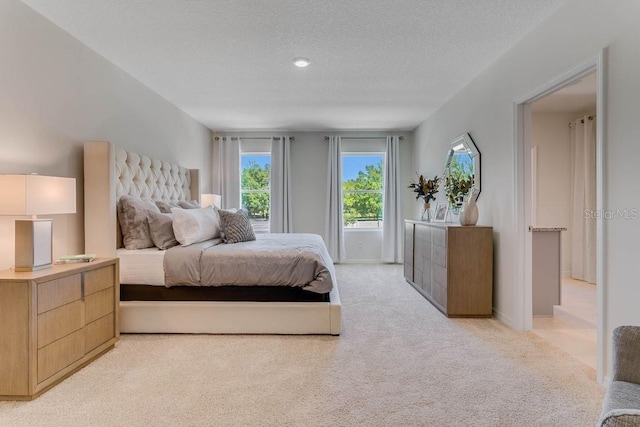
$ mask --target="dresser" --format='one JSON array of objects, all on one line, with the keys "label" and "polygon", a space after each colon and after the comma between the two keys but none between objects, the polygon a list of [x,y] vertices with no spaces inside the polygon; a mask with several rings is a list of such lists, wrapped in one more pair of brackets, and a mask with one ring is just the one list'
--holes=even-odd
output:
[{"label": "dresser", "polygon": [[45,270],[29,272],[0,271],[0,368],[0,400],[31,400],[72,374],[113,347],[119,338],[118,312],[119,302],[119,265],[117,257],[72,264],[55,265]]},{"label": "dresser", "polygon": [[455,224],[405,220],[404,274],[407,281],[422,295],[443,313],[449,317],[492,317],[493,267],[493,244],[492,227],[478,226],[462,226]]}]

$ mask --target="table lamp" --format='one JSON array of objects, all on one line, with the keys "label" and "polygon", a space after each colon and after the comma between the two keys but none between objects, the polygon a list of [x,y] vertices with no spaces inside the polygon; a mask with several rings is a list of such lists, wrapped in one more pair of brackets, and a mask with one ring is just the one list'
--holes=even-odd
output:
[{"label": "table lamp", "polygon": [[75,178],[56,177],[36,175],[15,175],[5,174],[0,176],[0,215],[22,216],[31,215],[31,219],[15,220],[15,271],[35,271],[52,267],[52,232],[53,228],[51,219],[37,219],[37,215],[67,214],[76,212],[76,189]]},{"label": "table lamp", "polygon": [[206,194],[201,194],[201,206],[203,207],[207,207],[211,205],[220,208],[221,204],[221,195],[215,194],[208,194],[204,193]]}]

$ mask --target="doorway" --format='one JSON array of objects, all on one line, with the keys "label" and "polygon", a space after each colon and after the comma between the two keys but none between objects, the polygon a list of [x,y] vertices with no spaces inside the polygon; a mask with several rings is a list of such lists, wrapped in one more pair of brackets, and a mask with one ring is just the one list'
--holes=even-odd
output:
[{"label": "doorway", "polygon": [[[596,126],[595,170],[596,199],[595,204],[596,211],[602,209],[604,183],[603,166],[603,141],[604,105],[604,51],[597,56],[564,74],[529,94],[515,101],[515,149],[516,185],[515,189],[516,205],[516,233],[518,252],[516,275],[517,283],[522,284],[517,288],[515,305],[520,308],[516,324],[523,330],[532,330],[534,325],[532,281],[533,271],[532,259],[533,241],[532,234],[529,230],[530,225],[561,226],[562,224],[541,224],[540,221],[554,220],[551,210],[539,206],[536,196],[540,194],[540,180],[535,178],[534,167],[539,161],[538,151],[534,149],[534,127],[538,125],[535,117],[547,103],[557,102],[559,98],[564,97],[571,91],[577,92],[581,84],[595,86],[595,110],[594,119]],[[604,221],[596,221],[596,240],[595,309],[590,312],[595,312],[595,347],[593,345],[593,332],[589,333],[591,342],[588,352],[590,356],[586,363],[594,367],[594,347],[595,349],[595,365],[598,381],[603,382],[604,362],[602,332],[604,315],[603,311],[604,265]],[[578,297],[569,284],[563,286],[567,291],[564,300],[576,302]],[[590,113],[589,106],[576,114]],[[549,189],[547,184],[543,184],[543,190]],[[593,322],[592,316],[588,322],[591,326]]]},{"label": "doorway", "polygon": [[[585,211],[595,212],[596,189],[595,184],[596,165],[595,158],[596,76],[593,72],[531,103],[531,119],[532,225],[549,231],[537,231],[533,239],[544,239],[552,244],[560,243],[551,265],[551,270],[559,269],[550,275],[548,285],[533,281],[534,302],[532,332],[596,370],[597,348],[597,322],[595,260],[596,255],[595,222],[592,218],[585,217]],[[544,310],[536,309],[536,297],[540,292],[539,285],[544,285],[543,290],[551,295],[541,295],[552,299]],[[540,277],[539,268],[549,268],[536,265],[535,260],[549,254],[536,254],[538,250],[553,250],[554,248],[538,248],[534,241],[534,277]],[[551,237],[538,235],[554,233]],[[549,289],[549,284],[559,289]]]}]

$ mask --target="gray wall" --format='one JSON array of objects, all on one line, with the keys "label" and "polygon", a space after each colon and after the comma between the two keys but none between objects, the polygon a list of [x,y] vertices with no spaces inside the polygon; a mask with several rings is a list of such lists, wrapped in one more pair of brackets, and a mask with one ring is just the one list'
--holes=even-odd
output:
[{"label": "gray wall", "polygon": [[[196,121],[17,0],[2,0],[0,4],[0,117],[0,173],[35,173],[77,178],[77,214],[54,216],[54,257],[84,252],[82,143],[88,140],[108,140],[123,148],[201,170],[201,184],[204,191],[210,189],[210,131]],[[10,268],[14,260],[14,217],[0,217],[0,269]]]},{"label": "gray wall", "polygon": [[[359,136],[383,136],[394,134],[405,136],[400,146],[401,165],[410,165],[411,159],[412,134],[408,132],[355,132],[351,131],[311,132],[285,131],[266,132],[239,132],[219,133],[226,136],[259,137],[282,135],[296,136],[292,143],[291,154],[293,182],[293,212],[294,232],[305,232],[324,235],[325,225],[328,144],[324,139],[324,135]],[[346,232],[345,243],[349,261],[361,260],[370,261],[381,259],[382,231],[362,231]],[[410,190],[404,192],[403,211],[411,218],[413,205]],[[216,143],[214,140],[213,159],[213,189],[219,189],[215,172],[218,164]],[[401,182],[407,186],[413,174],[409,168],[402,168]]]},{"label": "gray wall", "polygon": [[[635,141],[640,129],[637,113],[640,109],[640,51],[637,46],[640,34],[637,18],[640,14],[640,1],[573,0],[565,3],[553,15],[486,70],[419,126],[414,135],[414,168],[437,170],[449,140],[463,132],[469,132],[482,153],[482,193],[478,201],[480,215],[479,224],[494,226],[495,258],[494,307],[498,316],[513,327],[520,314],[521,304],[516,297],[520,283],[514,283],[517,248],[515,224],[514,113],[514,101],[523,98],[545,84],[597,55],[601,49],[607,47],[607,116],[605,120],[605,185],[604,204],[607,209],[637,209],[640,204],[640,190],[635,159],[640,157],[640,146]],[[622,324],[640,324],[640,312],[637,308],[640,294],[635,267],[640,251],[637,244],[640,239],[640,221],[617,217],[605,221],[605,233],[604,334],[601,338],[609,355],[613,328]]]}]

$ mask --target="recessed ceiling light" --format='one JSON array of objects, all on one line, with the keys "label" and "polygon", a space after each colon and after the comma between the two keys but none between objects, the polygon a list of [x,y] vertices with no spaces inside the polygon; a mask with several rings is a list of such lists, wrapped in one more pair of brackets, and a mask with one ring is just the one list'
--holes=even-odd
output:
[{"label": "recessed ceiling light", "polygon": [[293,60],[294,65],[301,68],[306,67],[310,64],[310,60],[307,58],[302,57],[298,57]]}]

